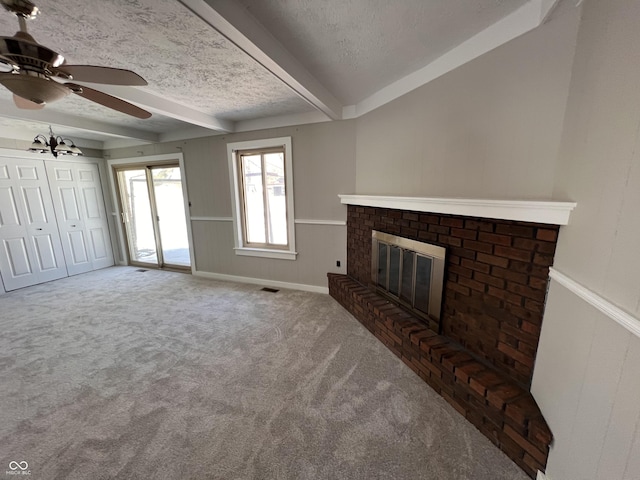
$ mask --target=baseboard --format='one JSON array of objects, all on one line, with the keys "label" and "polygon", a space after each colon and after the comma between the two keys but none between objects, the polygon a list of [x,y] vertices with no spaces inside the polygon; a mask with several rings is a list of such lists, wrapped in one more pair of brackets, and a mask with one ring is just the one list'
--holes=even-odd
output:
[{"label": "baseboard", "polygon": [[217,280],[251,284],[259,285],[304,291],[315,293],[328,294],[329,292],[328,287],[324,287],[311,285],[294,283],[247,277],[200,271],[194,271],[193,274],[195,276]]},{"label": "baseboard", "polygon": [[546,474],[541,471],[538,470],[536,480],[552,480]]}]

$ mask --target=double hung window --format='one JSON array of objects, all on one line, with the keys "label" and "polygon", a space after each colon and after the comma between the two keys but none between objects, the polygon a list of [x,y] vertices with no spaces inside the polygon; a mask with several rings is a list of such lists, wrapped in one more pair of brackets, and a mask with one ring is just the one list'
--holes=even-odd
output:
[{"label": "double hung window", "polygon": [[285,138],[228,144],[230,167],[234,196],[234,215],[236,247],[236,253],[241,255],[262,256],[278,258],[295,259],[293,213],[293,199],[291,163],[291,146],[290,137]]}]

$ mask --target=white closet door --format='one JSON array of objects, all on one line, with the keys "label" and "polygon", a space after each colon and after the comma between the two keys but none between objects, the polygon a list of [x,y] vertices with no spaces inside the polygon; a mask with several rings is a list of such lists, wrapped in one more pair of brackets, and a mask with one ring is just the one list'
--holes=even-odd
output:
[{"label": "white closet door", "polygon": [[113,258],[107,220],[98,168],[96,164],[80,164],[71,162],[56,161],[47,164],[47,168],[56,211],[58,216],[58,222],[69,275],[73,275],[113,265]]},{"label": "white closet door", "polygon": [[37,160],[0,158],[0,239],[2,244],[0,250],[0,268],[6,291],[61,278],[67,276],[60,239],[43,161]]}]

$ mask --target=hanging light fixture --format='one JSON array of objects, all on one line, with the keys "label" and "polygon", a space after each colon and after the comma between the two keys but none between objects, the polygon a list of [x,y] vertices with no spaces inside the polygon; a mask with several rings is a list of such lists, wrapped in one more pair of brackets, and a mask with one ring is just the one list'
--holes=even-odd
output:
[{"label": "hanging light fixture", "polygon": [[36,136],[28,151],[39,153],[45,153],[50,152],[56,158],[60,155],[82,156],[83,155],[82,151],[78,148],[72,140],[59,136],[55,136],[52,130],[51,126],[49,126],[49,140],[44,135],[40,134]]}]

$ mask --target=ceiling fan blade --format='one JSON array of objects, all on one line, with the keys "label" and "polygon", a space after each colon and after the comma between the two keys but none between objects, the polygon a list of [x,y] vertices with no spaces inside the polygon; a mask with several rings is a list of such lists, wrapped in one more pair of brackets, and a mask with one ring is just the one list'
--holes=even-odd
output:
[{"label": "ceiling fan blade", "polygon": [[73,93],[107,107],[121,112],[141,119],[145,119],[151,117],[151,113],[123,100],[91,88],[71,83],[65,83],[65,85],[69,87]]},{"label": "ceiling fan blade", "polygon": [[40,110],[44,108],[45,104],[38,104],[14,94],[13,99],[16,106],[21,109],[32,110]]},{"label": "ceiling fan blade", "polygon": [[56,74],[61,73],[66,76],[70,76],[73,80],[77,81],[115,85],[140,86],[148,85],[147,81],[139,75],[134,72],[129,70],[98,66],[86,65],[66,65],[66,64],[54,70]]}]

